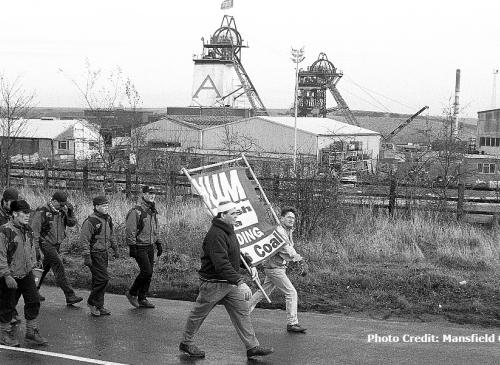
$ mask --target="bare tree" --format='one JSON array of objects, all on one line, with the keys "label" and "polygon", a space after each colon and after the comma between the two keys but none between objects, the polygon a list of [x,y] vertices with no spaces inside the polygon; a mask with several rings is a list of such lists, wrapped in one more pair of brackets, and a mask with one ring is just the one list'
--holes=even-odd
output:
[{"label": "bare tree", "polygon": [[0,74],[0,129],[1,133],[0,138],[0,160],[5,163],[3,171],[4,177],[4,182],[6,186],[10,186],[10,179],[11,159],[16,143],[16,138],[22,133],[31,110],[35,95],[34,91],[27,91],[22,85],[19,77],[15,78],[11,83],[4,74]]}]

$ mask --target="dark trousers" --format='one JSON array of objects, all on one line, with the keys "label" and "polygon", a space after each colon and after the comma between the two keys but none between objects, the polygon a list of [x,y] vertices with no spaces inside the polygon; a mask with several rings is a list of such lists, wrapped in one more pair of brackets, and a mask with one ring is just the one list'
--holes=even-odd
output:
[{"label": "dark trousers", "polygon": [[101,308],[104,306],[104,297],[109,278],[107,269],[108,265],[108,255],[106,251],[102,252],[91,252],[92,265],[90,268],[92,275],[91,293],[90,294],[87,301],[88,304]]},{"label": "dark trousers", "polygon": [[0,278],[0,323],[8,323],[12,320],[19,295],[17,294],[22,294],[24,299],[24,315],[26,320],[33,320],[37,318],[39,313],[40,305],[38,294],[33,273],[31,272],[24,277],[16,280],[18,288],[16,289],[9,289],[6,284],[4,276]]},{"label": "dark trousers", "polygon": [[154,249],[152,244],[147,246],[138,246],[137,250],[137,254],[135,259],[138,264],[140,271],[133,284],[130,290],[130,294],[134,296],[138,296],[138,300],[142,300],[146,299],[146,295],[149,289],[153,272],[154,260]]},{"label": "dark trousers", "polygon": [[[70,286],[66,277],[64,267],[61,259],[59,253],[60,245],[55,246],[42,240],[40,244],[40,248],[44,256],[43,262],[43,266],[44,274],[48,273],[49,270],[52,269],[58,286],[62,289],[66,297],[67,298],[76,294]],[[42,279],[41,278],[39,285],[39,288],[42,283]]]}]

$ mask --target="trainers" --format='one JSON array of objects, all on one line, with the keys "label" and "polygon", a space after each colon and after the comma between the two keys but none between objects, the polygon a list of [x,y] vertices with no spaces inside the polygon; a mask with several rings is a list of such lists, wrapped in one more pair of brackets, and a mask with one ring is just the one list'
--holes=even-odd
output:
[{"label": "trainers", "polygon": [[43,346],[47,345],[48,343],[47,339],[43,337],[39,334],[39,331],[36,327],[35,329],[26,331],[25,339],[30,342],[36,345]]},{"label": "trainers", "polygon": [[101,316],[111,315],[111,313],[108,309],[104,307],[99,307],[101,308],[97,308],[100,313]]},{"label": "trainers", "polygon": [[155,308],[155,305],[146,299],[143,299],[138,301],[139,306],[143,308]]},{"label": "trainers", "polygon": [[125,293],[125,295],[130,303],[130,304],[136,308],[140,307],[139,306],[139,303],[137,297],[138,296],[135,296],[131,295],[129,290],[128,289]]},{"label": "trainers", "polygon": [[12,318],[10,322],[11,325],[16,325],[20,323],[22,322],[20,321],[22,321],[20,316],[18,315],[20,314],[15,314]]},{"label": "trainers", "polygon": [[67,297],[66,300],[66,304],[68,305],[72,305],[82,301],[84,299],[81,297],[77,296],[74,294],[72,295]]},{"label": "trainers", "polygon": [[97,317],[101,315],[101,314],[99,310],[96,306],[89,304],[87,304],[88,308],[89,306],[90,314],[93,316]]},{"label": "trainers", "polygon": [[306,330],[307,329],[301,326],[297,323],[297,324],[290,325],[289,323],[287,326],[287,330],[288,332],[301,333],[305,333]]},{"label": "trainers", "polygon": [[249,358],[249,359],[256,356],[266,356],[274,352],[274,350],[272,347],[270,348],[259,346],[257,346],[247,350],[247,358]]},{"label": "trainers", "polygon": [[179,350],[183,352],[192,357],[204,358],[205,356],[205,352],[199,349],[196,345],[192,344],[188,344],[180,343],[179,348]]}]

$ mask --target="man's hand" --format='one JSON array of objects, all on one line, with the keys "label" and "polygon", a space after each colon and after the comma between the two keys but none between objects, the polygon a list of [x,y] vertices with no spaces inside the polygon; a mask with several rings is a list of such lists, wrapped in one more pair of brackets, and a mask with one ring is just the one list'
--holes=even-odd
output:
[{"label": "man's hand", "polygon": [[68,216],[73,216],[74,212],[74,206],[68,201],[65,206],[65,211]]},{"label": "man's hand", "polygon": [[156,243],[157,253],[157,257],[160,257],[161,256],[163,252],[163,248],[162,247],[161,242],[157,241]]},{"label": "man's hand", "polygon": [[251,290],[246,283],[242,282],[244,283],[242,283],[238,285],[238,289],[240,289],[243,293],[245,301],[249,301],[250,300],[252,296],[252,292]]},{"label": "man's hand", "polygon": [[258,272],[256,267],[252,267],[250,268],[250,272],[252,280],[253,281],[257,280],[259,279]]},{"label": "man's hand", "polygon": [[135,258],[137,255],[137,246],[135,245],[130,245],[129,248],[129,256],[133,258]]},{"label": "man's hand", "polygon": [[17,289],[17,283],[15,279],[12,276],[8,275],[10,276],[6,276],[5,279],[6,284],[9,289]]},{"label": "man's hand", "polygon": [[120,257],[120,256],[119,252],[117,248],[116,248],[112,251],[114,251],[114,258],[116,258],[116,259]]},{"label": "man's hand", "polygon": [[89,269],[92,265],[92,262],[90,254],[85,254],[84,257],[84,265],[89,267]]}]

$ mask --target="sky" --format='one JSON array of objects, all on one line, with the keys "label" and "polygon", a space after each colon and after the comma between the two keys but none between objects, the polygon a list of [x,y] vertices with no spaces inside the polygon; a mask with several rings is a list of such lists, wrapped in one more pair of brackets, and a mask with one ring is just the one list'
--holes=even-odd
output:
[{"label": "sky", "polygon": [[[118,67],[135,85],[141,97],[143,107],[162,108],[170,106],[188,106],[191,101],[193,70],[193,54],[200,54],[202,46],[201,37],[209,38],[220,25],[224,13],[234,16],[238,30],[249,47],[242,50],[242,63],[267,108],[290,108],[293,104],[295,66],[290,59],[291,48],[305,47],[305,59],[300,65],[304,68],[316,60],[320,52],[324,52],[337,68],[345,72],[337,87],[351,109],[413,114],[426,104],[430,107],[429,114],[438,115],[453,102],[456,68],[461,70],[460,104],[462,117],[477,117],[477,111],[492,108],[494,69],[500,68],[500,0],[467,1],[431,0],[410,1],[396,0],[306,0],[234,0],[234,8],[224,11],[220,9],[222,0],[134,0],[17,0],[3,2],[0,26],[0,71],[11,80],[18,77],[24,89],[36,91],[36,105],[46,107],[84,107],[85,103],[72,81],[80,83],[85,80],[85,59],[89,60],[92,67],[108,70]],[[500,90],[495,105],[500,108]]]}]

